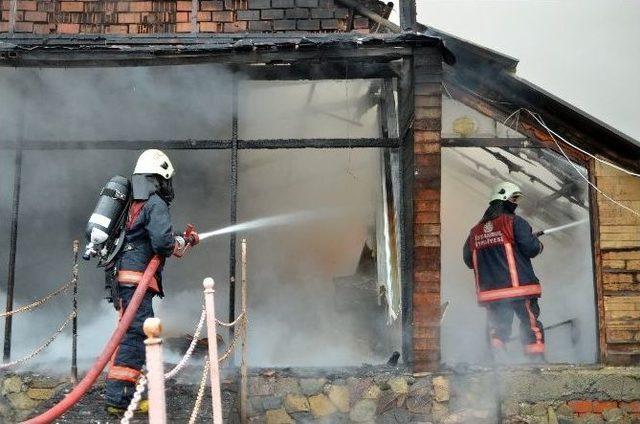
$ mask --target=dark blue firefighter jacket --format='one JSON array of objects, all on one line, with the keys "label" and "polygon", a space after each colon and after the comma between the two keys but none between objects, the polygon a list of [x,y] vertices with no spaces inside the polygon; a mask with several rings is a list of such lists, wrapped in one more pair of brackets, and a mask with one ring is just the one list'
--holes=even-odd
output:
[{"label": "dark blue firefighter jacket", "polygon": [[[175,244],[169,207],[165,201],[158,195],[154,193],[149,198],[144,205],[139,215],[126,231],[125,236],[124,246],[119,256],[119,266],[120,270],[144,271],[153,255],[157,254],[163,257],[171,256]],[[156,276],[159,287],[160,295],[163,296],[161,281],[161,273],[163,265],[158,268]]]}]

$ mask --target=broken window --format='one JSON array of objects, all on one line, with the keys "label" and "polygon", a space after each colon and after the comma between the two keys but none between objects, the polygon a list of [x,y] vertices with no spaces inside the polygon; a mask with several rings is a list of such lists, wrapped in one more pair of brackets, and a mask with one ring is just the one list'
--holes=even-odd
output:
[{"label": "broken window", "polygon": [[[71,265],[71,240],[80,239],[101,186],[114,174],[130,175],[140,149],[165,146],[176,169],[175,198],[171,211],[176,230],[191,222],[202,232],[229,225],[230,149],[188,150],[188,141],[232,138],[232,78],[213,65],[140,68],[0,69],[0,90],[13,100],[0,113],[0,124],[1,141],[37,143],[23,152],[16,269],[16,306],[30,301],[68,279]],[[291,223],[238,234],[249,238],[250,363],[254,365],[354,365],[385,362],[400,345],[400,305],[397,153],[390,148],[258,150],[239,150],[238,222],[275,215],[292,214]],[[293,82],[289,83],[240,81],[239,86],[239,139],[284,139],[303,145],[308,138],[380,138],[377,100],[368,81]],[[177,358],[200,313],[203,276],[216,278],[216,311],[225,322],[229,308],[229,234],[202,242],[184,261],[171,260],[163,275],[167,298],[154,306],[164,322],[168,359]],[[88,305],[80,317],[80,360],[92,360],[109,335],[116,315],[103,299],[103,273],[91,263],[81,262],[81,304]],[[53,331],[46,323],[63,319],[68,309],[54,303],[28,317],[14,318],[14,334],[29,330],[30,337],[13,338],[16,356]],[[13,154],[0,157],[0,215],[8,233],[12,196]],[[67,356],[68,343],[59,341],[55,349],[41,357],[45,361]],[[25,101],[25,90],[38,89],[39,101]],[[23,130],[17,131],[14,124],[21,115],[27,117]],[[6,260],[1,261],[0,272],[6,276]],[[96,334],[90,341],[82,334]]]},{"label": "broken window", "polygon": [[[244,150],[239,152],[239,221],[246,221],[267,216],[288,216],[291,223],[246,234],[250,242],[250,306],[254,317],[249,330],[250,363],[265,366],[279,365],[318,366],[359,365],[363,363],[384,363],[400,345],[400,300],[398,233],[398,170],[396,154],[388,149],[361,148],[357,149],[316,149]],[[271,83],[243,82],[240,86],[240,139],[292,139],[344,137],[349,138],[378,137],[380,129],[375,103],[370,103],[371,83],[364,81],[325,81],[298,83]]]},{"label": "broken window", "polygon": [[[473,272],[466,267],[462,260],[462,248],[471,228],[479,221],[488,205],[492,186],[507,180],[520,186],[524,194],[516,212],[530,223],[534,231],[543,230],[574,223],[578,224],[540,237],[545,250],[531,261],[542,287],[540,320],[546,328],[546,358],[551,362],[578,363],[594,363],[597,358],[597,331],[588,186],[578,172],[586,177],[587,170],[578,164],[571,164],[562,156],[546,148],[503,148],[487,147],[497,139],[525,137],[499,123],[478,114],[470,113],[467,107],[449,99],[443,135],[463,141],[475,138],[477,147],[458,147],[444,148],[442,152],[442,301],[449,303],[441,326],[442,348],[442,360],[448,364],[465,363],[486,363],[490,357],[486,325],[486,311],[477,304]],[[508,361],[513,363],[526,362],[519,338],[519,321],[515,317],[510,341],[507,345]]]}]

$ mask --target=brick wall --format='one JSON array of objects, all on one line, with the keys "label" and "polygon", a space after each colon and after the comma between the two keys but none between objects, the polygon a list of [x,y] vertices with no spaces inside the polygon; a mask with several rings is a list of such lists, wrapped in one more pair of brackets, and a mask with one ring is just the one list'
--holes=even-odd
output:
[{"label": "brick wall", "polygon": [[[603,325],[605,341],[605,350],[604,355],[607,362],[618,363],[631,363],[640,359],[640,218],[610,202],[602,196],[598,194],[597,203],[599,219],[603,302],[604,306]],[[640,211],[640,179],[627,175],[608,166],[598,163],[595,167],[596,183],[603,191],[636,211]]]},{"label": "brick wall", "polygon": [[[353,13],[333,0],[176,0],[130,1],[62,0],[1,0],[0,32],[13,32],[43,34],[105,33],[120,34],[171,33],[197,33],[281,32],[291,31],[336,32],[354,31],[369,33],[374,26],[368,19]],[[386,5],[375,0],[362,0],[363,4],[381,14]],[[17,7],[12,11],[13,2]]]},{"label": "brick wall", "polygon": [[416,49],[414,59],[414,104],[415,112],[413,125],[414,143],[414,191],[413,195],[414,229],[414,269],[412,317],[414,371],[426,371],[438,368],[440,356],[440,258],[441,254],[440,239],[440,165],[441,93],[442,61],[440,52],[427,49]]}]

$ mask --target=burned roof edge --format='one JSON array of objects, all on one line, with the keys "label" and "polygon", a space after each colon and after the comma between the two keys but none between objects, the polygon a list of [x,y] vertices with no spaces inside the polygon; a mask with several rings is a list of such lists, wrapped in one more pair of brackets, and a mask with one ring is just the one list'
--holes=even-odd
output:
[{"label": "burned roof edge", "polygon": [[423,34],[433,36],[441,39],[447,48],[451,50],[461,63],[472,63],[483,62],[506,70],[510,72],[515,72],[519,61],[518,59],[486,47],[461,38],[430,26],[418,24],[418,28]]},{"label": "burned roof edge", "polygon": [[475,97],[508,115],[522,108],[530,110],[540,115],[552,129],[590,153],[607,157],[631,169],[640,169],[640,142],[605,123],[567,102],[524,79],[504,70],[493,72],[488,78],[487,68],[457,66],[448,68],[445,73],[445,80],[465,90]]},{"label": "burned roof edge", "polygon": [[72,35],[55,35],[41,36],[30,34],[0,34],[0,65],[21,66],[19,59],[27,58],[38,52],[56,53],[66,57],[72,52],[102,52],[119,53],[123,55],[134,52],[161,55],[173,54],[178,56],[182,54],[233,53],[253,52],[274,53],[280,51],[353,50],[363,47],[372,48],[433,47],[440,48],[447,63],[454,63],[455,59],[439,37],[415,33],[391,34],[376,34],[366,35],[350,33],[315,34],[303,33],[289,33],[285,34],[239,34],[185,35],[165,34],[138,36],[127,36],[84,34]]},{"label": "burned roof edge", "polygon": [[514,74],[507,76],[513,79],[518,83],[534,91],[539,95],[545,97],[548,101],[556,104],[556,106],[562,107],[567,109],[581,119],[587,120],[618,138],[635,145],[640,150],[640,141],[626,134],[612,126],[588,113],[566,101],[531,82]]},{"label": "burned roof edge", "polygon": [[[492,90],[504,97],[519,98],[526,101],[528,105],[547,115],[555,115],[577,129],[593,138],[605,139],[618,144],[613,147],[625,153],[633,152],[634,155],[640,157],[640,141],[633,138],[577,107],[516,74],[518,59],[512,57],[452,35],[438,29],[419,24],[420,30],[427,34],[441,38],[447,47],[451,49],[457,60],[456,66],[450,68],[450,72],[465,76],[457,81],[463,84],[477,78],[477,84],[490,85]],[[489,83],[487,75],[493,75],[493,83]]]}]

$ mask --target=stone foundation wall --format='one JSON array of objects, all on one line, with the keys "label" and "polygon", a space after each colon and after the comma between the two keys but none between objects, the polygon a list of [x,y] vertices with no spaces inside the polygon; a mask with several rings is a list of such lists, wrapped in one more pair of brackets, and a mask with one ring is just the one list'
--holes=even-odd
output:
[{"label": "stone foundation wall", "polygon": [[[465,423],[494,424],[499,410],[503,423],[557,424],[562,423],[640,423],[640,368],[552,366],[543,368],[473,369],[458,369],[447,372],[411,374],[397,369],[371,367],[335,370],[302,369],[272,370],[251,370],[249,378],[249,414],[251,423],[279,424],[292,423],[441,423],[446,424]],[[70,386],[67,379],[57,379],[30,374],[20,375],[1,375],[0,422],[14,422],[47,409],[59,400]],[[188,420],[197,391],[201,368],[193,367],[167,383],[168,422],[184,422]],[[105,415],[102,381],[58,422],[63,423],[105,423],[118,422]],[[235,372],[222,382],[224,423],[239,423],[238,382]],[[211,404],[208,390],[197,422],[211,422]]]},{"label": "stone foundation wall", "polygon": [[421,378],[390,372],[364,372],[359,374],[342,373],[330,374],[325,377],[314,377],[310,375],[287,375],[271,373],[253,376],[249,380],[251,422],[271,424],[301,422],[355,422],[366,423],[378,420],[382,422],[427,422],[430,418],[429,413],[434,395],[434,381],[441,401],[446,402],[448,398],[447,380],[442,377],[434,379],[425,377]]},{"label": "stone foundation wall", "polygon": [[406,374],[396,371],[374,370],[331,374],[320,378],[303,375],[272,373],[252,376],[250,382],[251,422],[271,424],[300,422],[361,423],[481,423],[495,423],[499,411],[504,423],[527,423],[546,424],[569,423],[640,422],[640,368],[614,368],[554,366],[548,368],[466,369],[443,373]]},{"label": "stone foundation wall", "polygon": [[18,422],[26,418],[40,405],[63,391],[70,379],[64,379],[45,376],[31,373],[19,374],[8,373],[0,376],[0,423]]}]

